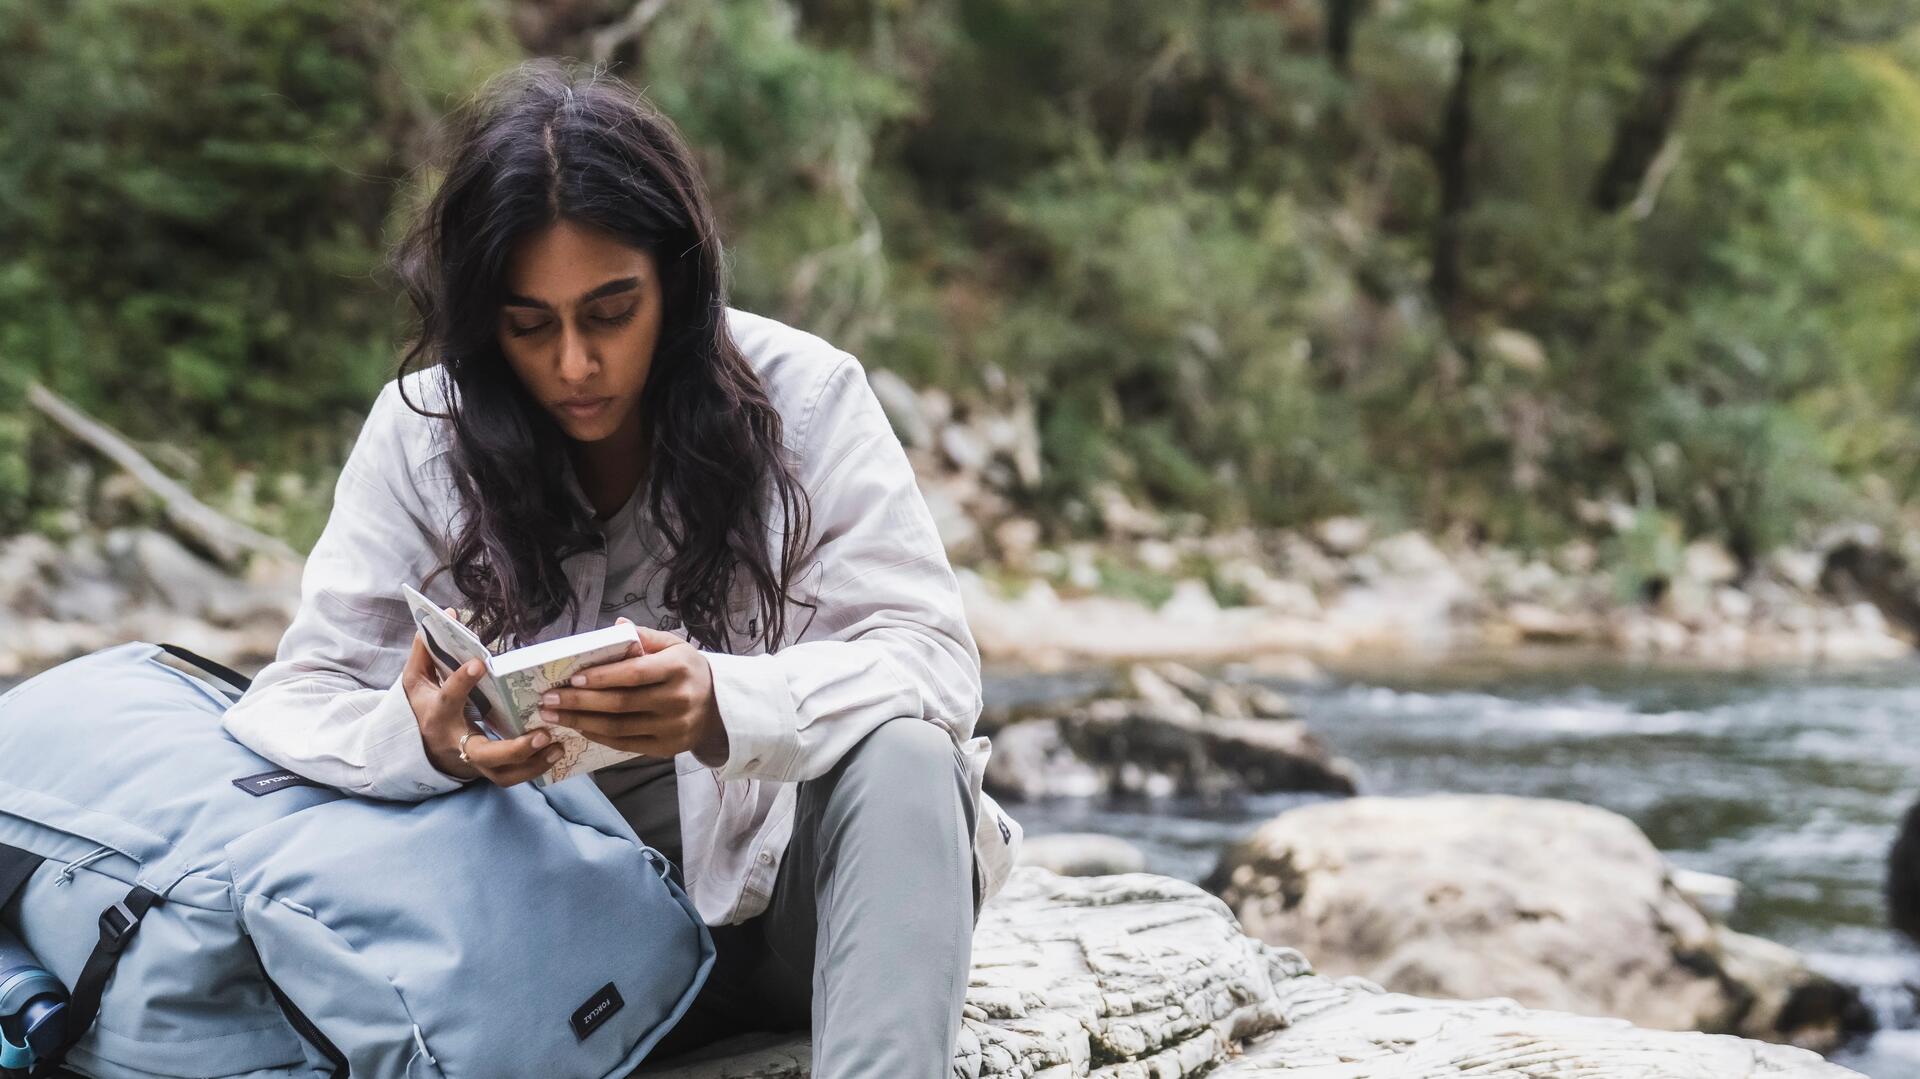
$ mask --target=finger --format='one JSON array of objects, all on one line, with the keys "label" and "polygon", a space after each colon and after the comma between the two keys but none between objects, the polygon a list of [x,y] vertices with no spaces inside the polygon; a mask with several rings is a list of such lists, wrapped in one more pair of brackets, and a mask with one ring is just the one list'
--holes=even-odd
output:
[{"label": "finger", "polygon": [[570,679],[570,685],[580,688],[635,687],[655,684],[668,680],[681,668],[681,658],[670,654],[656,652],[642,656],[631,657],[583,668]]},{"label": "finger", "polygon": [[469,660],[454,671],[442,684],[442,699],[465,702],[484,675],[485,667],[479,660]]},{"label": "finger", "polygon": [[672,757],[676,749],[674,742],[669,738],[648,735],[628,736],[617,736],[584,734],[588,740],[623,752],[636,753],[659,757]]},{"label": "finger", "polygon": [[425,644],[423,631],[417,630],[403,666],[402,677],[403,686],[411,688],[427,677],[431,664]]},{"label": "finger", "polygon": [[543,700],[543,708],[606,713],[621,713],[647,710],[637,703],[644,689],[623,687],[604,689],[555,689],[550,691],[557,699],[549,705]]},{"label": "finger", "polygon": [[537,758],[533,763],[512,766],[491,770],[481,770],[481,774],[490,781],[499,786],[505,787],[532,780],[553,766],[543,758]]},{"label": "finger", "polygon": [[560,710],[555,712],[552,722],[570,728],[596,740],[628,738],[671,738],[679,729],[679,724],[669,716],[634,713],[603,713]]},{"label": "finger", "polygon": [[679,636],[653,627],[643,626],[635,626],[640,636],[640,642],[649,653],[656,652],[676,646],[685,646],[688,642]]},{"label": "finger", "polygon": [[482,735],[469,739],[467,743],[467,754],[471,763],[484,770],[502,769],[535,762],[547,756],[555,756],[560,752],[559,747],[549,744],[536,744],[536,739],[549,740],[553,735],[539,731],[532,731],[513,739],[491,740]]}]

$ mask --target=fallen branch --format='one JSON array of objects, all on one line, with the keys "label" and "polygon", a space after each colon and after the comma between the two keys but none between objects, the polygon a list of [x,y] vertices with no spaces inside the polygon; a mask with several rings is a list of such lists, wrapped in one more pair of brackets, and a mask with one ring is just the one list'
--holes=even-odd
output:
[{"label": "fallen branch", "polygon": [[159,470],[117,432],[89,416],[37,382],[29,382],[26,396],[29,403],[72,435],[122,468],[160,500],[165,519],[188,540],[196,543],[228,569],[237,569],[249,554],[261,553],[298,563],[301,557],[286,543],[226,517],[199,501],[185,488]]},{"label": "fallen branch", "polygon": [[613,58],[616,51],[639,40],[649,25],[665,8],[667,0],[641,0],[620,21],[593,33],[590,46],[590,55],[595,64],[604,64]]}]

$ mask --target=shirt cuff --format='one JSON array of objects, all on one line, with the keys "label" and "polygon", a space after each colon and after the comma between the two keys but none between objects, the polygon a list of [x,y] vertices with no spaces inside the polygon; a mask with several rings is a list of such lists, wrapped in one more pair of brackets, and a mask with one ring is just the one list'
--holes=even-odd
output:
[{"label": "shirt cuff", "polygon": [[366,725],[369,752],[365,794],[371,797],[404,801],[419,801],[428,796],[458,789],[469,781],[440,771],[427,757],[417,718],[402,683],[398,679],[361,721]]},{"label": "shirt cuff", "polygon": [[729,741],[729,758],[713,771],[722,780],[757,776],[776,779],[786,774],[799,749],[796,711],[785,677],[775,656],[706,653],[718,710]]}]

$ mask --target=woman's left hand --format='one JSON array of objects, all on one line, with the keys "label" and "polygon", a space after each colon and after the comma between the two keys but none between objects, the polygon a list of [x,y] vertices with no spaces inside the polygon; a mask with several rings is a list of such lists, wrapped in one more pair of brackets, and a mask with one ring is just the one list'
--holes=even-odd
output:
[{"label": "woman's left hand", "polygon": [[668,758],[684,750],[693,750],[705,761],[724,762],[729,746],[714,694],[710,668],[703,652],[675,635],[638,625],[640,640],[625,657],[584,668],[573,677],[573,686],[557,687],[543,696],[541,714],[549,722],[574,728],[591,740],[618,750]]}]

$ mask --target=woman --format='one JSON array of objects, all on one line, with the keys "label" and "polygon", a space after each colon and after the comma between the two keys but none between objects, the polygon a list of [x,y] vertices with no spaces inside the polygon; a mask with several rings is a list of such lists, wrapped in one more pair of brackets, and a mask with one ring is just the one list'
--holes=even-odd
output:
[{"label": "woman", "polygon": [[948,1075],[980,902],[998,885],[1019,835],[978,793],[986,740],[970,737],[980,706],[978,657],[945,556],[908,464],[854,358],[811,335],[725,306],[721,247],[700,177],[672,125],[621,82],[536,60],[499,81],[461,116],[444,180],[397,253],[396,267],[421,320],[418,338],[371,410],[340,476],[331,515],[304,568],[301,605],[272,662],[225,718],[230,733],[263,756],[317,780],[371,797],[418,800],[478,779],[506,786],[537,776],[558,752],[539,731],[501,742],[474,737],[464,706],[477,666],[439,680],[398,590],[404,580],[466,615],[483,639],[514,647],[630,619],[644,645],[548,696],[549,718],[640,757],[592,775],[642,837],[673,859],[719,950],[712,977],[655,1060],[744,1029],[811,1029],[816,1077]]}]

